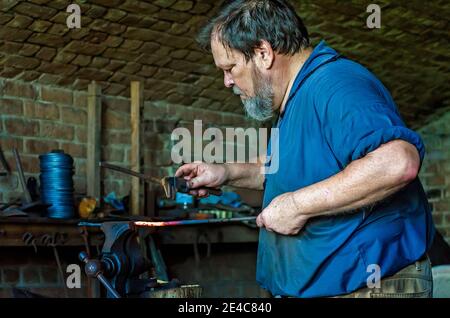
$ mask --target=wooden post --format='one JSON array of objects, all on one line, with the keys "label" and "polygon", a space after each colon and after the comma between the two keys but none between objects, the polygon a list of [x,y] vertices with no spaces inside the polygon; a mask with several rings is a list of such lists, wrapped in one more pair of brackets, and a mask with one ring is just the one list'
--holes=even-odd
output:
[{"label": "wooden post", "polygon": [[101,100],[101,88],[94,80],[88,87],[88,109],[87,118],[88,118],[87,135],[87,195],[97,199],[97,203],[100,204],[100,167],[99,167],[101,148],[101,113],[102,109]]},{"label": "wooden post", "polygon": [[[131,84],[131,148],[130,159],[131,169],[140,173],[140,110],[143,104],[143,86],[140,82],[136,81],[132,81]],[[132,178],[131,191],[131,215],[140,215],[140,180],[137,178]]]}]

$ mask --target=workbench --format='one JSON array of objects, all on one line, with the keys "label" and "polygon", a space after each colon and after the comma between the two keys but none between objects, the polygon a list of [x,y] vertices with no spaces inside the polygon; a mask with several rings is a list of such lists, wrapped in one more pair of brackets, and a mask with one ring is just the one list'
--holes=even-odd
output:
[{"label": "workbench", "polygon": [[[42,245],[41,239],[44,235],[55,236],[56,240],[54,242],[56,246],[85,246],[86,244],[82,234],[83,229],[88,232],[88,244],[91,246],[101,246],[104,236],[100,229],[96,228],[90,228],[84,229],[77,226],[80,220],[76,219],[65,220],[61,219],[54,219],[42,217],[0,217],[0,246],[27,246],[31,245],[32,238],[36,238],[35,243],[38,246]],[[24,235],[29,232],[32,236],[28,243],[24,241]]]},{"label": "workbench", "polygon": [[[29,233],[33,235],[36,239],[36,244],[40,245],[39,238],[45,235],[51,235],[58,234],[59,238],[55,243],[58,246],[85,246],[86,244],[82,231],[84,230],[88,232],[88,244],[91,246],[101,246],[103,242],[104,236],[100,228],[92,227],[81,228],[77,224],[82,220],[78,219],[55,219],[40,217],[0,217],[0,246],[29,246],[23,239],[24,234]],[[258,230],[247,225],[238,223],[224,223],[222,224],[192,225],[167,227],[155,229],[155,234],[159,239],[160,244],[192,244],[198,242],[198,237],[208,237],[210,243],[237,243],[258,242]]]}]

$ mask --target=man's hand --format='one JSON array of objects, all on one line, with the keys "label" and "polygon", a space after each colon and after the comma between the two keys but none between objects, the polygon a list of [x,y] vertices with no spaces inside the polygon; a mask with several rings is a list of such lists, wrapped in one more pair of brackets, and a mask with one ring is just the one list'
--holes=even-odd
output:
[{"label": "man's hand", "polygon": [[288,192],[274,198],[271,202],[258,216],[256,222],[259,227],[265,227],[267,230],[276,232],[285,235],[297,235],[304,226],[308,219],[307,217],[301,214],[296,205],[294,196],[292,192]]},{"label": "man's hand", "polygon": [[[189,180],[190,185],[192,188],[209,187],[213,188],[218,187],[225,183],[228,177],[228,173],[225,165],[217,164],[208,164],[200,162],[195,162],[193,163],[185,164],[178,169],[175,174],[176,177],[184,177],[185,180]],[[190,194],[200,197],[205,197],[209,195],[208,191],[204,189],[198,190],[191,190]]]}]

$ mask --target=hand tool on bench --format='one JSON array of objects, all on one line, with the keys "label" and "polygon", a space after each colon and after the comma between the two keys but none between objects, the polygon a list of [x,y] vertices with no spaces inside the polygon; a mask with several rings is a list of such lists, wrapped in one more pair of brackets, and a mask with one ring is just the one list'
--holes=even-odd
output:
[{"label": "hand tool on bench", "polygon": [[21,186],[23,193],[23,198],[22,205],[18,207],[12,206],[4,210],[3,212],[7,213],[12,216],[12,214],[19,215],[23,215],[27,212],[31,212],[36,211],[40,213],[41,211],[50,206],[50,204],[45,204],[38,200],[37,201],[33,201],[29,190],[26,183],[22,163],[19,154],[16,148],[13,148],[13,153],[16,163],[16,167],[18,174],[19,182]]},{"label": "hand tool on bench", "polygon": [[8,164],[5,158],[2,150],[0,146],[0,162],[2,165],[4,169],[4,171],[0,172],[0,176],[8,176],[11,172]]},{"label": "hand tool on bench", "polygon": [[32,199],[29,191],[26,185],[26,183],[22,165],[20,157],[18,152],[16,148],[13,148],[13,153],[16,163],[16,167],[18,174],[20,184],[23,192],[25,203],[28,204],[32,203]]},{"label": "hand tool on bench", "polygon": [[164,177],[160,179],[155,177],[146,175],[129,169],[114,165],[104,162],[100,162],[100,166],[106,168],[134,176],[148,182],[153,182],[158,184],[162,186],[164,190],[166,197],[172,200],[176,198],[176,193],[179,192],[184,193],[188,193],[192,190],[198,190],[205,189],[209,194],[221,196],[222,192],[219,188],[212,188],[208,187],[194,188],[190,187],[190,185],[188,181],[182,178],[173,176]]}]

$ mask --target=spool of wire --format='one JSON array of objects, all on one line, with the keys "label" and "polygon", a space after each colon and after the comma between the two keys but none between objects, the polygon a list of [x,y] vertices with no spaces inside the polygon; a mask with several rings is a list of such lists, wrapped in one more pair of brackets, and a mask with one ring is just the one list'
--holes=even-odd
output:
[{"label": "spool of wire", "polygon": [[47,209],[48,213],[48,217],[64,219],[71,218],[74,216],[74,200],[73,195],[74,191],[73,178],[74,171],[73,164],[73,158],[61,150],[54,150],[50,152],[39,156],[40,162],[40,185],[41,199],[43,203],[52,205]]}]

